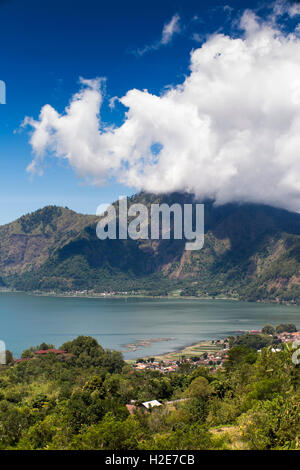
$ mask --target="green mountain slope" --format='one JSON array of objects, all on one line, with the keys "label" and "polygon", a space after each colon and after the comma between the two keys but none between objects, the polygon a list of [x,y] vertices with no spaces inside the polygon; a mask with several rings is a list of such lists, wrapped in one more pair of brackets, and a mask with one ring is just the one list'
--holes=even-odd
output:
[{"label": "green mountain slope", "polygon": [[62,246],[75,236],[88,224],[96,220],[94,216],[84,216],[68,209],[54,206],[48,206],[33,213],[23,216],[14,222],[0,227],[0,275],[3,276],[14,273],[20,274],[31,269],[36,269],[44,263],[49,257],[53,251]]},{"label": "green mountain slope", "polygon": [[[205,241],[203,249],[198,251],[184,251],[185,240],[110,240],[100,241],[96,236],[96,224],[98,220],[95,216],[85,216],[63,208],[47,207],[0,228],[0,277],[7,286],[28,290],[92,290],[99,293],[105,290],[118,292],[131,291],[153,294],[164,294],[178,290],[183,295],[209,296],[224,295],[253,300],[261,299],[295,301],[300,301],[300,215],[268,206],[229,204],[215,208],[210,201],[205,201]],[[192,196],[179,194],[158,196],[142,193],[130,199],[129,204],[138,202],[148,205],[152,203],[193,203]]]}]

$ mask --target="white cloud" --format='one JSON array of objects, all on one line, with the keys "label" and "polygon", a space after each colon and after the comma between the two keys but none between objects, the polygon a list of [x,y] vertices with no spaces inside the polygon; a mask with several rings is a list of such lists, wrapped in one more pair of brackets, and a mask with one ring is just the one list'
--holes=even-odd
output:
[{"label": "white cloud", "polygon": [[163,28],[162,36],[161,41],[162,44],[168,44],[172,39],[174,35],[175,34],[180,32],[181,31],[180,24],[180,16],[177,14],[175,14],[170,21],[170,22],[165,24]]},{"label": "white cloud", "polygon": [[124,123],[119,127],[107,127],[101,120],[101,108],[103,97],[100,80],[82,81],[82,89],[74,96],[62,115],[49,105],[43,106],[38,121],[28,117],[25,122],[32,127],[31,145],[35,153],[35,157],[28,171],[39,169],[47,152],[61,159],[66,159],[78,174],[100,184],[113,177],[130,186],[153,192],[186,191],[194,192],[200,198],[212,197],[220,204],[231,201],[248,201],[265,203],[300,211],[300,38],[293,33],[285,34],[272,22],[265,23],[251,12],[246,10],[241,20],[242,36],[233,38],[222,34],[214,34],[199,48],[191,52],[190,72],[183,83],[169,89],[159,96],[135,89],[130,90],[119,100],[127,109]]},{"label": "white cloud", "polygon": [[290,7],[288,11],[289,15],[292,17],[299,15],[300,15],[300,6],[299,4],[295,4],[291,6]]},{"label": "white cloud", "polygon": [[177,14],[175,14],[168,23],[167,23],[163,26],[162,35],[160,40],[153,43],[154,44],[147,45],[143,48],[136,51],[137,55],[141,56],[148,52],[152,50],[156,50],[165,45],[169,44],[172,40],[175,34],[179,34],[181,31],[180,20],[180,16]]},{"label": "white cloud", "polygon": [[276,17],[278,17],[282,16],[286,14],[290,16],[292,18],[298,15],[300,15],[300,7],[299,3],[292,2],[294,1],[292,0],[276,0],[273,4],[272,13],[276,19]]}]

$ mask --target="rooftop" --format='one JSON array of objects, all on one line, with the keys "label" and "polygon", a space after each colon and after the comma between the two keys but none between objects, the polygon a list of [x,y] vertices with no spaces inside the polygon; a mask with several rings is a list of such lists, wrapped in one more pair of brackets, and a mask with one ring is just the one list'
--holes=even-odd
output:
[{"label": "rooftop", "polygon": [[161,406],[162,404],[157,400],[151,400],[153,401],[143,402],[142,404],[145,408],[150,409],[154,407]]}]

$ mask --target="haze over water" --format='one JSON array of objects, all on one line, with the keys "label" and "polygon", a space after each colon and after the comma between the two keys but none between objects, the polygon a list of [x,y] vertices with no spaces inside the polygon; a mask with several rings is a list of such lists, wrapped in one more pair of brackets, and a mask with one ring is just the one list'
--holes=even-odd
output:
[{"label": "haze over water", "polygon": [[[58,347],[67,341],[81,335],[89,335],[95,337],[104,348],[122,350],[125,358],[135,358],[148,355],[161,354],[201,340],[215,339],[246,330],[260,328],[267,323],[275,325],[279,323],[295,323],[300,329],[300,307],[294,306],[215,300],[203,300],[115,298],[106,299],[88,298],[71,298],[36,296],[19,293],[0,293],[0,339],[5,341],[7,349],[11,350],[15,356],[19,356],[24,349],[44,342],[51,343]],[[170,338],[169,341],[155,342],[148,347],[140,348],[133,352],[126,351],[125,345],[142,340],[155,338]]]}]

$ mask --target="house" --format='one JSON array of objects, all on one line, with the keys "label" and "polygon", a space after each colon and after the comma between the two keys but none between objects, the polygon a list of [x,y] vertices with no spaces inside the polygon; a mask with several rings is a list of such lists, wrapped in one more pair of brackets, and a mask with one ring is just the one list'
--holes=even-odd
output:
[{"label": "house", "polygon": [[148,410],[153,409],[151,408],[162,406],[162,404],[157,400],[151,400],[153,401],[143,402],[144,403],[140,404]]},{"label": "house", "polygon": [[144,411],[144,413],[146,413],[153,408],[157,407],[162,406],[162,402],[161,404],[158,400],[147,401],[149,402],[144,402],[139,405],[137,404],[136,400],[131,400],[130,404],[126,404],[126,407],[130,415],[133,415],[139,407],[143,409]]},{"label": "house", "polygon": [[19,363],[33,359],[30,357],[26,358],[22,358],[15,360],[15,363]]},{"label": "house", "polygon": [[34,355],[35,354],[40,355],[44,355],[50,353],[54,353],[58,355],[65,354],[66,354],[66,351],[55,349],[49,349],[45,350],[41,350],[35,351]]}]

